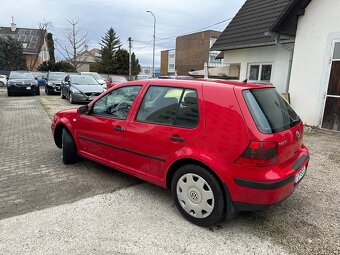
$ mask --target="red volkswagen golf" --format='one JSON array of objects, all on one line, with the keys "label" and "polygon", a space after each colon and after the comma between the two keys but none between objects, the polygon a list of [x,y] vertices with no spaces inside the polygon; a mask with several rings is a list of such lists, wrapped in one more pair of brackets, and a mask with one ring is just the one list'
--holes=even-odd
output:
[{"label": "red volkswagen golf", "polygon": [[88,105],[79,108],[59,112],[54,116],[51,127],[56,145],[63,150],[63,163],[68,164],[76,162],[79,156],[90,159],[171,190],[177,207],[184,217],[197,225],[210,226],[226,218],[230,219],[239,211],[261,209],[281,201],[292,193],[306,173],[309,160],[309,152],[303,144],[303,125],[299,117],[290,106],[277,92],[274,87],[257,84],[250,84],[238,82],[202,80],[143,80],[122,83],[110,89],[99,96]]}]

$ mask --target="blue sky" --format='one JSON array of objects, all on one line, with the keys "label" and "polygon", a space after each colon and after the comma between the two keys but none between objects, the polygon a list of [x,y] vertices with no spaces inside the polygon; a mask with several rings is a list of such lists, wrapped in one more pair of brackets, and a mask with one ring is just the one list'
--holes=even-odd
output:
[{"label": "blue sky", "polygon": [[75,0],[71,1],[61,0],[18,0],[14,1],[0,0],[1,11],[0,20],[0,26],[10,26],[12,15],[18,27],[38,28],[39,24],[42,20],[46,20],[52,24],[48,30],[54,34],[54,39],[63,42],[65,35],[65,29],[68,25],[66,19],[75,20],[79,20],[79,25],[88,36],[89,44],[89,48],[99,47],[99,43],[102,37],[111,25],[122,42],[124,48],[128,48],[128,37],[132,37],[133,43],[133,50],[143,66],[152,66],[153,16],[145,11],[151,10],[156,17],[156,43],[155,66],[159,66],[161,50],[175,48],[175,40],[176,36],[187,34],[200,31],[205,28],[219,31],[223,31],[228,22],[224,22],[218,25],[213,25],[233,17],[246,0],[212,0],[208,1],[198,0],[177,0],[167,1],[145,0],[134,1],[132,0]]}]

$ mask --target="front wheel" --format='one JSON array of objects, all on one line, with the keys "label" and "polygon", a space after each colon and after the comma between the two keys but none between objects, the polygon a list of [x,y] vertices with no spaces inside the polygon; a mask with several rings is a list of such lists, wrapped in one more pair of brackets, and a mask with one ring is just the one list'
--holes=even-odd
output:
[{"label": "front wheel", "polygon": [[73,97],[71,92],[69,95],[69,101],[71,104],[75,104],[74,103]]},{"label": "front wheel", "polygon": [[176,206],[184,217],[191,222],[200,226],[208,227],[217,223],[223,220],[225,216],[225,199],[221,186],[214,176],[205,168],[198,165],[191,165],[185,165],[179,168],[174,174],[171,187]]},{"label": "front wheel", "polygon": [[64,129],[63,128],[62,139],[62,143],[63,159],[63,163],[66,164],[72,164],[77,162],[78,161],[78,157],[77,152],[76,145],[71,135],[68,130]]}]

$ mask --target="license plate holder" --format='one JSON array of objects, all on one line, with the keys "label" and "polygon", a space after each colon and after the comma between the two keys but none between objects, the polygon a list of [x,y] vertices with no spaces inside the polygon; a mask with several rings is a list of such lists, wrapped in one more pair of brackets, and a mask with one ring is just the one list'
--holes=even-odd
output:
[{"label": "license plate holder", "polygon": [[307,171],[307,169],[305,165],[304,167],[297,172],[295,176],[295,180],[294,183],[295,185],[299,183],[303,178],[305,175]]}]

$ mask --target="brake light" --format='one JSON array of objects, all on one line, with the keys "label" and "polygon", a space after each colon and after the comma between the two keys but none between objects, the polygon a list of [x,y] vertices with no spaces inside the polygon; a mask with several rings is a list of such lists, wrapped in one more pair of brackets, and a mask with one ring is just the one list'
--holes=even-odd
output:
[{"label": "brake light", "polygon": [[249,166],[258,167],[262,167],[274,165],[277,161],[277,157],[278,153],[277,144],[276,142],[267,142],[251,141],[250,143],[244,152],[241,156],[236,162],[236,163]]}]

